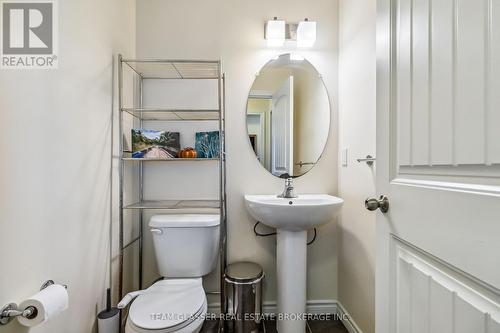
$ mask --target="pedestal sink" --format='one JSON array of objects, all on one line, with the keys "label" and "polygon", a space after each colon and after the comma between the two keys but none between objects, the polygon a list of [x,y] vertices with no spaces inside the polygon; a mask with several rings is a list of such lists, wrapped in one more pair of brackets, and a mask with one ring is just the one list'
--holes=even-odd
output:
[{"label": "pedestal sink", "polygon": [[277,229],[277,258],[278,312],[277,329],[279,333],[304,333],[306,324],[304,316],[306,309],[306,280],[307,258],[307,230],[331,221],[340,210],[344,200],[333,196],[322,194],[316,195],[300,195],[296,198],[281,198],[274,195],[245,195],[246,207],[253,218],[269,226]]}]

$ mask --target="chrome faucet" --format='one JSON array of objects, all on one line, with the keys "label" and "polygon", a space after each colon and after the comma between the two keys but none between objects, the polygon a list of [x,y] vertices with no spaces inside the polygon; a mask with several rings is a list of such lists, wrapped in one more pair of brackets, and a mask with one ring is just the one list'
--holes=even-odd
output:
[{"label": "chrome faucet", "polygon": [[290,177],[285,179],[285,186],[283,191],[282,194],[278,195],[278,197],[283,198],[297,198],[297,197],[294,193],[293,178]]}]

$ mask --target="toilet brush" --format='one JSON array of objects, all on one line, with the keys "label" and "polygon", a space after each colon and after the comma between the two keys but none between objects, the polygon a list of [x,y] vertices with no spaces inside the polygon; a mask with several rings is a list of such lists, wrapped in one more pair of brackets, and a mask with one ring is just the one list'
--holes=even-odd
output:
[{"label": "toilet brush", "polygon": [[[113,236],[113,203],[114,205],[113,196],[113,158],[110,159],[110,168],[109,172],[110,180],[109,195],[110,193],[109,204],[109,232],[108,236],[109,246],[109,265],[108,287],[106,291],[106,309],[100,312],[97,317],[98,321],[98,333],[120,333],[120,310],[115,307],[111,307],[111,296],[112,278],[113,274],[112,269],[113,248],[112,244]],[[111,126],[110,147],[111,156],[113,156],[114,148],[114,140],[113,136],[114,130],[114,99],[111,99],[111,103],[110,122]],[[115,62],[113,58],[111,75],[112,91],[112,96],[114,96],[115,80]]]},{"label": "toilet brush", "polygon": [[119,309],[115,307],[111,307],[111,289],[109,288],[107,289],[106,304],[106,309],[100,312],[97,317],[98,319],[98,333],[119,333]]}]

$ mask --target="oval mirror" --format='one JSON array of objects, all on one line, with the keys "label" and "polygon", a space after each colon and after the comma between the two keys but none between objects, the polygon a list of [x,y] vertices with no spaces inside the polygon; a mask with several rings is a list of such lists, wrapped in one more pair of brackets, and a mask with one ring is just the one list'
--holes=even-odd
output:
[{"label": "oval mirror", "polygon": [[247,104],[247,129],[250,144],[258,160],[272,174],[279,177],[297,177],[306,173],[317,163],[323,152],[328,138],[330,123],[330,105],[327,90],[317,70],[306,60],[290,54],[285,54],[270,61],[261,69],[254,82],[250,91]]}]

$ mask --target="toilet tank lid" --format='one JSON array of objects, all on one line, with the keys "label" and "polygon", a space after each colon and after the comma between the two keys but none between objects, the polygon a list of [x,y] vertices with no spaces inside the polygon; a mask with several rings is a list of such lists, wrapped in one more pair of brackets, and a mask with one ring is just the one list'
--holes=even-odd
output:
[{"label": "toilet tank lid", "polygon": [[220,214],[170,214],[168,215],[155,215],[151,217],[149,224],[150,227],[159,228],[179,228],[202,227],[209,227],[218,226],[220,223]]}]

